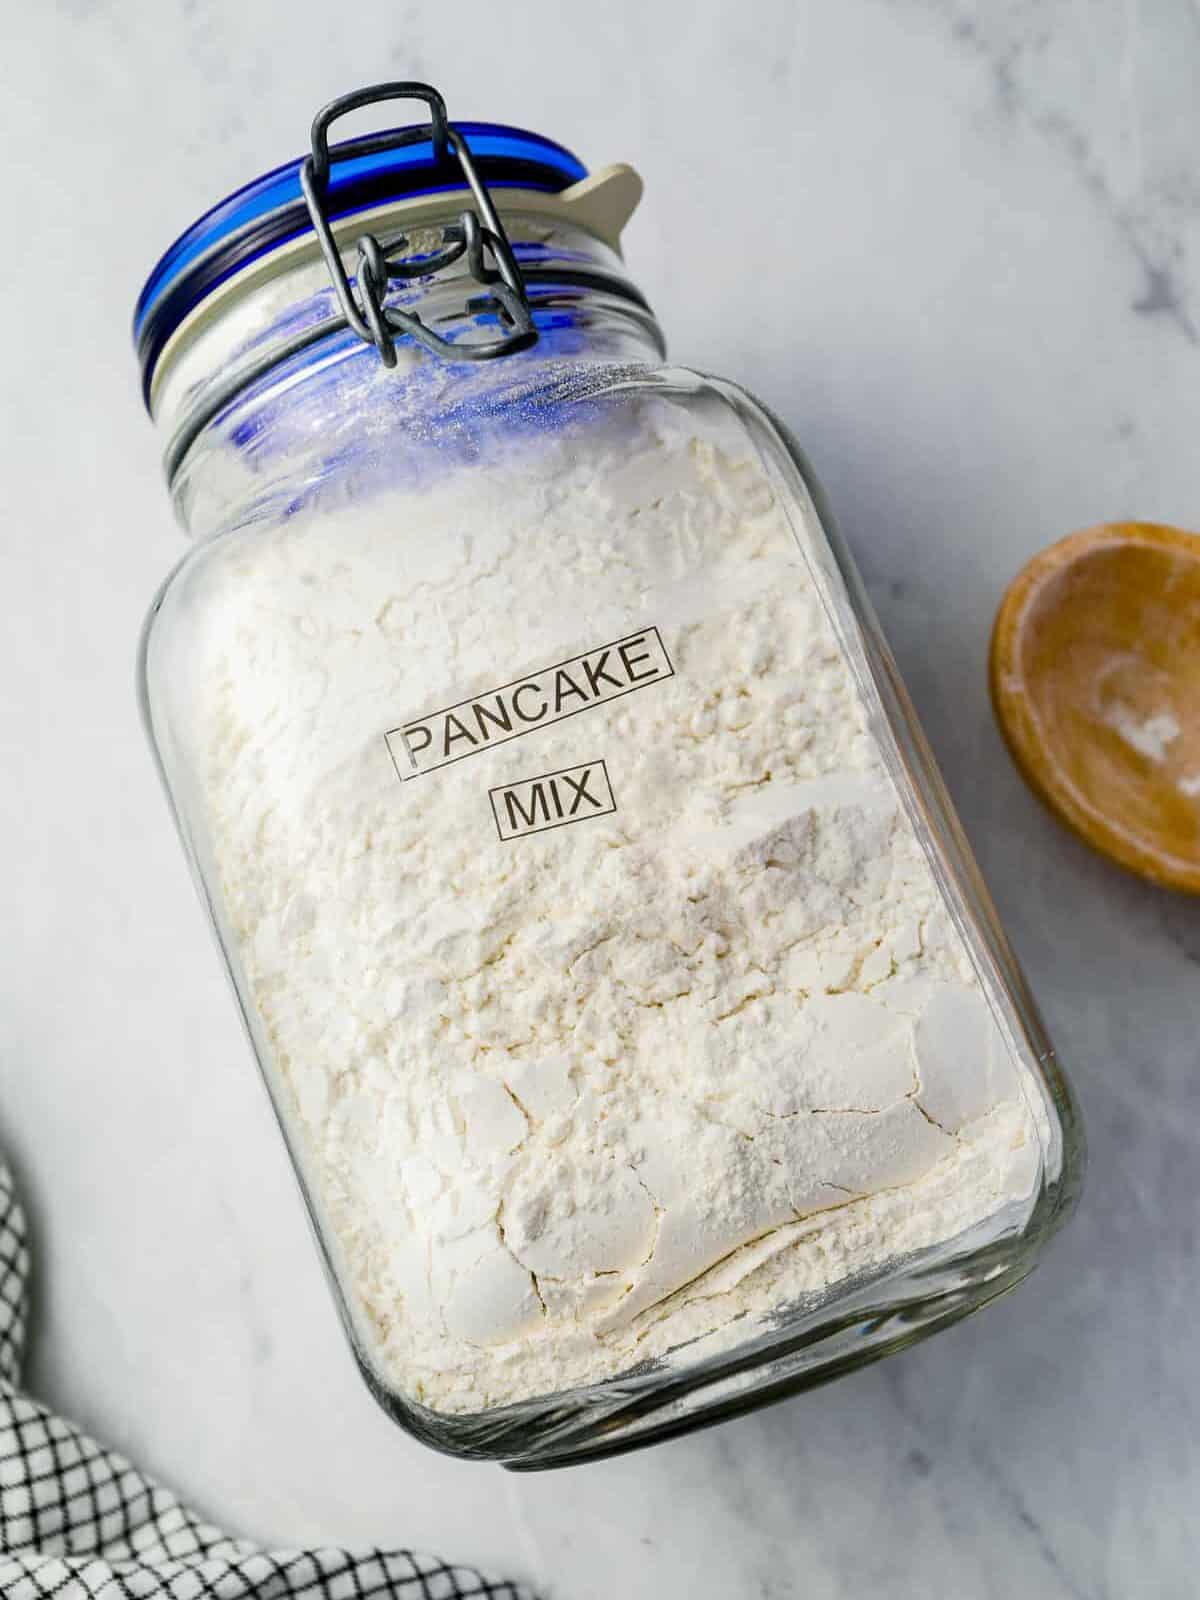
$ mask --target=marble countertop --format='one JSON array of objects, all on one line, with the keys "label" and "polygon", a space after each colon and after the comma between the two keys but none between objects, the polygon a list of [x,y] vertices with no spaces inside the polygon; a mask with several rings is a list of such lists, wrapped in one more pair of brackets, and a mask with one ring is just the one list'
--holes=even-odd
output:
[{"label": "marble countertop", "polygon": [[[1122,515],[1200,525],[1200,13],[1194,1],[716,0],[460,6],[158,0],[68,0],[26,11],[0,62],[9,243],[3,255],[0,598],[0,859],[5,905],[0,990],[0,1132],[31,1209],[38,1268],[30,1386],[233,1528],[267,1540],[414,1543],[538,1579],[554,1597],[903,1596],[1190,1597],[1200,1556],[1200,1403],[1197,1399],[1200,907],[1141,885],[1086,853],[1039,808],[1015,776],[987,711],[987,628],[1005,583],[1029,553],[1069,530]],[[180,226],[247,177],[302,150],[312,107],[357,82],[392,75],[432,77],[456,114],[525,123],[559,138],[594,163],[632,159],[648,184],[626,251],[681,360],[739,378],[788,420],[818,468],[862,566],[983,867],[1082,1098],[1092,1148],[1082,1210],[1035,1277],[1001,1305],[904,1355],[807,1397],[688,1439],[570,1473],[522,1478],[437,1457],[404,1436],[374,1407],[351,1364],[144,745],[133,694],[134,641],[150,595],[184,546],[172,524],[128,346],[128,313],[145,270]]]}]

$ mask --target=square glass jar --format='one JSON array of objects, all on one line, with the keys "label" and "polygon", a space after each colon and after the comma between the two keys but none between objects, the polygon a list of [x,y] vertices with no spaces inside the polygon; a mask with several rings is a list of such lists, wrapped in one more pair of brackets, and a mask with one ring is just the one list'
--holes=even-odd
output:
[{"label": "square glass jar", "polygon": [[[142,645],[144,708],[168,791],[295,1167],[355,1355],[371,1390],[400,1425],[436,1448],[528,1469],[594,1458],[714,1421],[853,1369],[962,1316],[1020,1281],[1072,1204],[1083,1159],[1075,1107],[970,855],[848,552],[796,441],[739,387],[662,363],[658,327],[570,183],[554,205],[516,192],[501,207],[529,288],[536,343],[478,365],[400,342],[393,367],[330,314],[331,295],[310,242],[249,263],[201,297],[156,354],[150,394],[167,433],[176,507],[197,542],[154,602]],[[449,339],[472,337],[463,265],[396,285],[394,300]],[[413,237],[412,197],[405,215],[374,219],[385,247]],[[444,199],[421,199],[421,225],[436,228]]]}]

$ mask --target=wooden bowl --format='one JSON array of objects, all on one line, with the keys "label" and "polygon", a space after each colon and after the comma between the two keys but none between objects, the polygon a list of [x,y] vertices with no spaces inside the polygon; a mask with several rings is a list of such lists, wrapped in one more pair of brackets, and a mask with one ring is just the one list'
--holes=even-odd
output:
[{"label": "wooden bowl", "polygon": [[1075,533],[1043,551],[1018,574],[1000,605],[990,647],[990,685],[995,712],[1014,759],[1026,780],[1059,817],[1089,844],[1133,872],[1167,887],[1200,894],[1200,537],[1172,527],[1145,523],[1112,523]]}]

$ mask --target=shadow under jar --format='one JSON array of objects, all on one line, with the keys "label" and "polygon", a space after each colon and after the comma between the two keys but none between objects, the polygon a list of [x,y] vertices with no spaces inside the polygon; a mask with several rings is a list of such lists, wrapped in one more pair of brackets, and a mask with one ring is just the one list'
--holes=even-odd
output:
[{"label": "shadow under jar", "polygon": [[[711,1422],[855,1368],[958,1318],[1019,1282],[1073,1202],[1083,1157],[1076,1113],[848,555],[798,447],[760,405],[733,384],[664,365],[660,331],[619,256],[619,234],[641,188],[628,167],[594,174],[540,136],[474,123],[450,132],[423,86],[387,86],[426,99],[432,124],[324,149],[321,123],[306,205],[298,162],[258,180],[199,221],[163,258],[140,299],[136,326],[149,407],[165,435],[174,506],[195,544],[157,596],[143,635],[143,706],[166,786],[290,1152],[358,1363],[375,1396],[400,1425],[438,1449],[530,1469],[597,1457]],[[333,284],[317,238],[326,226],[353,281]]]}]

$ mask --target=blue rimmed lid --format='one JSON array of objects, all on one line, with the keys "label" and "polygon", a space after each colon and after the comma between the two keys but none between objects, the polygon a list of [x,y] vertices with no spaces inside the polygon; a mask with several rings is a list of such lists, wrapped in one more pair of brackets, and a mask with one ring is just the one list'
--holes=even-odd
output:
[{"label": "blue rimmed lid", "polygon": [[[301,159],[296,159],[252,181],[205,213],[168,248],[148,277],[135,307],[133,330],[145,395],[149,395],[155,364],[172,333],[195,306],[235,272],[289,240],[313,230],[300,185]],[[332,222],[391,200],[466,189],[461,167],[452,159],[436,160],[429,134],[419,127],[374,134],[333,147],[326,212]],[[569,150],[537,134],[497,124],[457,122],[453,126],[466,136],[478,170],[486,185],[558,193],[587,177],[587,169]],[[397,146],[397,137],[411,141]]]}]

